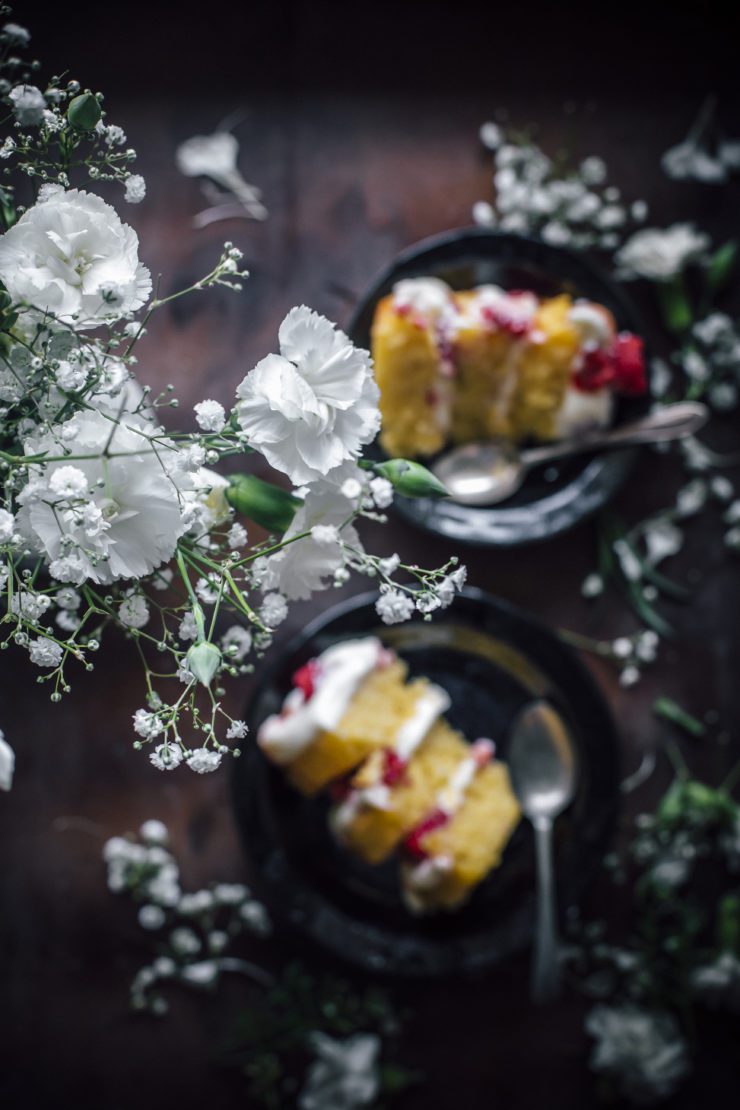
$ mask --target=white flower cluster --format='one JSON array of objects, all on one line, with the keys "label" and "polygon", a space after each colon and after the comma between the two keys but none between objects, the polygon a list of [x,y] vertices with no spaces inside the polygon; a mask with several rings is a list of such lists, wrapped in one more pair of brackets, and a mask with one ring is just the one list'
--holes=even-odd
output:
[{"label": "white flower cluster", "polygon": [[269,975],[253,965],[231,955],[232,945],[245,933],[264,938],[271,934],[272,926],[264,905],[253,897],[248,887],[240,883],[216,883],[194,893],[182,892],[179,867],[169,848],[169,831],[160,820],[148,820],[141,826],[138,840],[130,837],[114,837],[106,842],[103,851],[109,889],[115,893],[126,893],[139,904],[138,918],[141,928],[156,935],[159,955],[137,973],[131,985],[130,997],[133,1008],[159,1015],[166,1013],[168,1007],[160,988],[167,982],[176,982],[200,989],[214,987],[224,972],[235,972],[249,975],[263,985],[269,984]]},{"label": "white flower cluster", "polygon": [[669,1097],[677,1088],[691,1070],[687,1044],[672,1016],[668,1013],[651,1011],[634,1006],[611,1006],[599,1005],[592,1010],[586,1021],[586,1030],[596,1041],[590,1062],[591,1069],[611,1079],[621,1095],[639,1104],[649,1105]]},{"label": "white flower cluster", "polygon": [[686,138],[665,152],[661,160],[662,167],[667,176],[676,181],[693,181],[705,184],[724,184],[732,174],[740,171],[740,140],[728,138],[718,127],[715,118],[715,100],[710,97],[703,105]]},{"label": "white flower cluster", "polygon": [[737,409],[740,384],[740,330],[737,323],[724,313],[715,311],[698,321],[692,326],[689,340],[675,356],[675,360],[684,374],[689,384],[689,396],[705,398],[717,412],[725,413]]},{"label": "white flower cluster", "polygon": [[491,121],[481,126],[480,137],[483,145],[493,153],[494,167],[495,204],[480,200],[473,207],[473,220],[479,225],[508,231],[540,235],[545,242],[558,246],[614,248],[618,246],[630,223],[642,223],[647,216],[647,205],[641,199],[626,207],[618,189],[607,184],[607,168],[602,159],[594,156],[586,158],[574,172],[562,172],[535,142],[512,142],[500,127]]},{"label": "white flower cluster", "polygon": [[[417,465],[394,459],[383,465],[364,463],[360,456],[380,428],[379,397],[370,357],[329,321],[302,305],[290,311],[279,328],[279,354],[269,355],[243,378],[231,407],[210,396],[194,405],[195,431],[165,433],[157,410],[178,405],[171,385],[156,397],[134,378],[135,350],[150,314],[182,295],[215,287],[241,289],[241,251],[228,241],[213,269],[189,288],[153,300],[150,273],[140,260],[137,234],[96,193],[71,186],[67,166],[84,167],[90,180],[119,180],[132,204],[145,199],[146,182],[129,168],[134,156],[122,129],[106,121],[101,97],[71,81],[36,87],[19,61],[10,68],[5,55],[0,58],[0,93],[14,132],[0,143],[4,166],[4,207],[9,228],[0,240],[0,641],[23,649],[55,702],[69,689],[67,671],[74,660],[89,670],[107,627],[118,626],[141,656],[148,695],[133,715],[134,748],[148,747],[152,765],[165,772],[184,764],[200,775],[217,770],[230,744],[244,739],[248,728],[223,710],[224,680],[250,673],[288,613],[288,603],[331,585],[342,585],[352,571],[379,579],[387,609],[396,593],[407,601],[393,613],[429,612],[450,603],[464,572],[452,565],[430,572],[366,554],[354,524],[360,516],[382,521],[404,470],[413,467],[412,496],[434,488],[433,477]],[[177,156],[183,173],[212,176],[258,214],[261,201],[236,171],[237,141],[227,132],[186,142]],[[292,490],[238,472],[227,479],[210,469],[222,460],[256,452],[290,480]],[[37,200],[30,208],[13,211],[14,171],[37,179]],[[267,537],[252,545],[237,512],[265,527]],[[0,33],[4,46],[25,45],[24,29],[9,24]],[[0,782],[9,783],[13,762],[4,748]],[[397,570],[407,575],[417,590],[392,578]],[[168,682],[173,693],[166,701],[157,689]],[[188,738],[183,721],[199,736],[196,745]],[[396,464],[390,478],[381,469]]]},{"label": "white flower cluster", "polygon": [[681,274],[687,266],[703,257],[710,246],[710,238],[706,233],[698,231],[691,223],[678,223],[666,229],[645,228],[635,233],[616,254],[617,276],[624,280],[630,280],[640,278],[659,283],[667,282]]}]

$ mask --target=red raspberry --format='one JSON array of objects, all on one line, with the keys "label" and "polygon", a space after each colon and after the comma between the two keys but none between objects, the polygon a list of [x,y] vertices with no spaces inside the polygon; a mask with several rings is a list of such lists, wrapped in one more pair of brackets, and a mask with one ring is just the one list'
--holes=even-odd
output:
[{"label": "red raspberry", "polygon": [[317,682],[320,669],[319,663],[316,659],[312,659],[294,673],[292,679],[293,685],[301,690],[306,701],[310,700],[315,692]]}]

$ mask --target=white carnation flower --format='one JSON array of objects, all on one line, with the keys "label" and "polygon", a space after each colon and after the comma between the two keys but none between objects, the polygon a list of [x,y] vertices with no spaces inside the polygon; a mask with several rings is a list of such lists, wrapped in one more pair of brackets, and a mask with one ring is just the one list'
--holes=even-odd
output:
[{"label": "white carnation flower", "polygon": [[[21,506],[17,520],[18,529],[36,550],[47,555],[53,577],[78,585],[89,579],[105,585],[119,579],[143,577],[172,558],[178,539],[184,530],[182,486],[187,484],[186,476],[178,471],[179,453],[161,434],[161,430],[140,417],[128,415],[116,426],[100,412],[83,411],[57,429],[61,442],[74,442],[75,454],[93,456],[75,461],[75,468],[85,475],[90,493],[83,503],[55,492],[56,472],[73,469],[59,462],[29,467],[30,479],[17,498]],[[26,441],[27,453],[61,454],[57,437],[49,435]],[[150,448],[149,437],[157,436],[157,454]]]},{"label": "white carnation flower", "polygon": [[62,321],[80,328],[96,327],[105,319],[118,318],[143,306],[151,291],[150,272],[138,261],[138,238],[134,230],[122,223],[114,209],[97,196],[84,191],[59,189],[26,211],[17,223],[0,238],[0,276],[14,301],[52,314]]},{"label": "white carnation flower", "polygon": [[302,306],[291,310],[279,328],[280,355],[268,355],[247,375],[238,388],[237,417],[250,445],[262,453],[274,468],[287,474],[295,486],[311,482],[326,475],[346,461],[357,458],[363,445],[373,440],[379,428],[378,389],[372,375],[372,364],[368,353],[354,347],[346,335],[321,316]]},{"label": "white carnation flower", "polygon": [[[352,516],[353,506],[339,491],[322,483],[308,492],[304,501],[297,509],[294,517],[283,538],[288,540],[309,530],[310,535],[290,543],[264,561],[261,582],[262,589],[277,589],[290,600],[308,599],[314,591],[323,588],[326,579],[332,576],[343,561],[343,552],[338,529]],[[355,528],[349,525],[342,530],[342,541],[361,550],[361,544]]]},{"label": "white carnation flower", "polygon": [[691,223],[680,223],[666,229],[644,229],[635,233],[616,254],[615,259],[619,269],[619,275],[624,278],[636,278],[640,277],[659,282],[667,281],[683,271],[686,266],[702,254],[710,245],[709,235],[698,231]]},{"label": "white carnation flower", "polygon": [[226,421],[226,416],[224,408],[218,401],[208,399],[201,402],[195,405],[194,409],[198,426],[204,431],[218,433],[224,428]]}]

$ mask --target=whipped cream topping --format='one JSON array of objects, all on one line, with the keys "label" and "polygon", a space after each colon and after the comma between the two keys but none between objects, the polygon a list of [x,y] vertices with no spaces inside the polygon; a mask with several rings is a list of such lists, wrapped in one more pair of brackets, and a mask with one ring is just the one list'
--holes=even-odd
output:
[{"label": "whipped cream topping", "polygon": [[470,755],[463,759],[438,795],[437,800],[437,807],[451,816],[459,809],[463,802],[467,791],[479,770],[489,762],[493,757],[495,749],[493,742],[487,739],[479,739],[472,746]]},{"label": "whipped cream topping", "polygon": [[360,685],[386,655],[386,650],[376,637],[344,642],[331,647],[318,657],[316,686],[312,696],[307,698],[301,689],[295,688],[285,699],[282,713],[267,718],[258,732],[258,743],[273,761],[281,765],[289,764],[311,745],[318,732],[332,730],[338,725]]},{"label": "whipped cream topping", "polygon": [[408,760],[424,738],[438,717],[449,709],[451,702],[450,697],[444,689],[435,685],[429,685],[418,699],[415,705],[413,715],[403,723],[396,734],[393,749],[401,759]]},{"label": "whipped cream topping", "polygon": [[[446,690],[431,684],[417,700],[413,713],[400,727],[396,735],[391,749],[401,761],[408,761],[419,746],[439,716],[447,710],[451,702]],[[333,819],[335,829],[341,831],[351,825],[362,808],[369,807],[385,810],[390,809],[391,787],[382,781],[382,765],[379,761],[378,768],[379,780],[366,786],[352,790],[336,808]]]},{"label": "whipped cream topping", "polygon": [[608,387],[590,392],[585,392],[570,385],[566,389],[561,404],[554,417],[554,433],[559,438],[568,438],[575,437],[589,431],[608,426],[613,416],[614,400],[612,390]]},{"label": "whipped cream topping", "polygon": [[393,286],[393,302],[397,312],[410,312],[421,317],[426,321],[433,320],[442,314],[454,309],[454,303],[452,299],[452,289],[441,279],[429,277],[403,279]]},{"label": "whipped cream topping", "polygon": [[429,903],[425,897],[432,893],[451,870],[453,865],[451,857],[441,855],[434,857],[430,857],[412,866],[404,865],[403,872],[404,881],[402,889],[403,900],[412,912],[420,914],[425,912],[429,907]]},{"label": "whipped cream topping", "polygon": [[584,343],[594,347],[607,348],[612,342],[614,338],[614,326],[609,313],[601,307],[591,302],[580,300],[575,302],[568,314],[568,319],[581,333]]},{"label": "whipped cream topping", "polygon": [[500,322],[501,326],[518,325],[525,329],[530,325],[538,309],[539,301],[535,294],[528,292],[510,293],[495,285],[485,285],[478,287],[473,303],[479,316],[490,322]]}]

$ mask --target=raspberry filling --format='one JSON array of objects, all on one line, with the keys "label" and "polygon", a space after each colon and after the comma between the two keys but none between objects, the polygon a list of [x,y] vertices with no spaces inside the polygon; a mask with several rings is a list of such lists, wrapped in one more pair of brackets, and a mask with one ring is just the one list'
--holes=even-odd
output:
[{"label": "raspberry filling", "polygon": [[582,364],[573,376],[573,384],[580,392],[595,392],[606,387],[612,387],[625,396],[638,396],[645,393],[647,389],[643,343],[641,338],[630,333],[620,333],[608,349],[596,349],[585,352]]},{"label": "raspberry filling", "polygon": [[[520,338],[529,332],[532,322],[526,317],[518,317],[507,312],[505,308],[488,305],[482,307],[480,311],[481,315],[485,321],[515,338]],[[507,295],[514,297],[524,295],[522,291],[512,291]]]},{"label": "raspberry filling", "polygon": [[420,861],[428,857],[428,853],[424,848],[422,843],[425,837],[435,830],[444,826],[450,819],[450,815],[442,809],[436,808],[408,834],[404,842],[404,849],[412,858]]},{"label": "raspberry filling", "polygon": [[305,701],[309,701],[315,692],[321,667],[317,659],[311,659],[293,674],[292,679],[294,687],[300,689],[304,696]]},{"label": "raspberry filling", "polygon": [[392,749],[384,749],[383,754],[384,761],[381,782],[387,786],[392,786],[403,778],[409,762],[402,758]]}]

